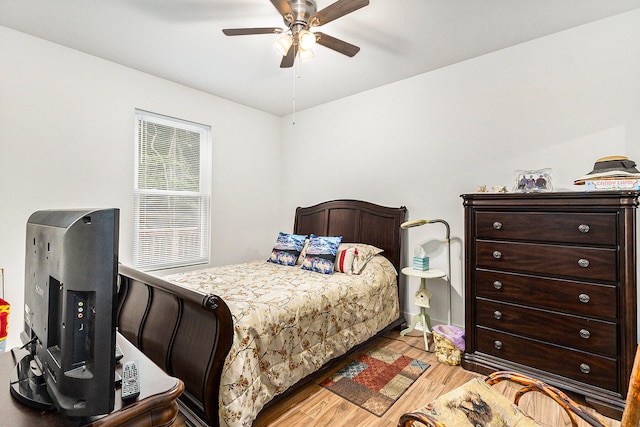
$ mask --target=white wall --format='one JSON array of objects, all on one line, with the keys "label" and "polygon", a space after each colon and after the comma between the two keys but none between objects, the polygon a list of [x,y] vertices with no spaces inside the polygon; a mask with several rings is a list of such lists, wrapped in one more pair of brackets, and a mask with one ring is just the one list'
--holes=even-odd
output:
[{"label": "white wall", "polygon": [[[121,261],[131,260],[133,156],[133,109],[138,108],[212,125],[214,139],[213,260],[214,265],[260,258],[272,247],[276,230],[291,230],[294,208],[334,198],[358,198],[390,206],[407,205],[410,218],[443,218],[452,225],[454,324],[463,325],[462,277],[463,213],[460,194],[474,191],[477,185],[512,185],[514,169],[553,168],[554,187],[573,190],[573,179],[590,171],[596,158],[620,153],[640,161],[640,10],[570,30],[297,113],[294,127],[290,117],[278,118],[105,61],[0,27],[0,190],[3,200],[0,218],[0,266],[6,269],[6,297],[12,304],[9,347],[17,345],[21,327],[24,260],[24,226],[30,213],[43,208],[116,206],[121,208]],[[408,230],[407,262],[417,244],[428,250],[432,265],[446,269],[445,247],[440,243],[444,230],[437,224]],[[433,320],[446,321],[443,283],[434,282]],[[409,279],[406,306],[410,312],[418,279]]]},{"label": "white wall", "polygon": [[[333,198],[357,198],[391,206],[407,205],[410,219],[443,218],[451,224],[452,238],[454,305],[453,322],[464,326],[462,255],[464,232],[461,194],[473,192],[478,185],[505,185],[512,188],[514,169],[553,168],[553,186],[557,189],[581,190],[572,181],[591,170],[596,159],[607,155],[624,154],[640,163],[640,43],[640,10],[566,31],[297,113],[295,127],[289,118],[284,119],[283,164],[288,165],[283,174],[283,218],[297,206]],[[432,258],[431,265],[446,271],[446,247],[437,240],[444,238],[444,228],[436,224],[408,230],[407,264],[416,245],[424,245]],[[432,320],[446,322],[444,282],[433,281]],[[413,296],[420,280],[411,277],[405,303],[406,310],[414,314]]]},{"label": "white wall", "polygon": [[121,209],[120,261],[129,264],[132,258],[132,234],[134,127],[134,109],[138,108],[210,125],[213,137],[212,264],[217,265],[254,259],[269,251],[275,238],[280,194],[279,118],[8,29],[0,26],[0,181],[2,211],[0,215],[0,266],[5,269],[5,297],[12,305],[7,349],[19,344],[18,334],[22,328],[25,236],[26,221],[31,213],[39,209],[60,208],[117,207]]}]

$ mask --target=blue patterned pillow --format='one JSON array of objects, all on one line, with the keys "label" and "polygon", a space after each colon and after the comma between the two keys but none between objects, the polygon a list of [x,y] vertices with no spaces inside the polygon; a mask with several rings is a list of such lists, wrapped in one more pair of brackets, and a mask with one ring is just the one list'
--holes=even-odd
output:
[{"label": "blue patterned pillow", "polygon": [[278,236],[270,257],[267,261],[283,265],[292,266],[296,264],[296,261],[302,249],[307,236],[303,235],[289,234],[280,232]]},{"label": "blue patterned pillow", "polygon": [[307,248],[306,255],[302,263],[301,269],[313,271],[326,274],[333,274],[334,266],[337,250],[342,240],[342,236],[336,237],[321,237],[311,234]]}]

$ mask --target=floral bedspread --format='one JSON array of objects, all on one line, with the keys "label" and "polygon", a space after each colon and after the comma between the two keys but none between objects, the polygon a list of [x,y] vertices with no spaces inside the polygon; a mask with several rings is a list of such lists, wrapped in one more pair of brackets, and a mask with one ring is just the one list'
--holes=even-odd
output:
[{"label": "floral bedspread", "polygon": [[211,292],[222,297],[228,305],[233,316],[234,328],[234,340],[224,366],[221,380],[219,410],[221,426],[251,426],[258,413],[268,401],[301,379],[317,370],[329,360],[343,354],[352,347],[368,339],[399,317],[396,270],[384,256],[375,256],[358,276],[341,273],[327,275],[301,269],[297,266],[285,266],[259,261],[176,274],[163,278],[174,283],[207,293]]}]

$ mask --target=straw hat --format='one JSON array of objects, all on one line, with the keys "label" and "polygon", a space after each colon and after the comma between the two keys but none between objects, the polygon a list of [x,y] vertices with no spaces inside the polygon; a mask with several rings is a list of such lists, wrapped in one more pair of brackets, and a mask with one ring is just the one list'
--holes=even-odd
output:
[{"label": "straw hat", "polygon": [[584,184],[586,180],[609,179],[640,178],[640,171],[635,167],[636,163],[625,156],[608,156],[599,159],[595,162],[593,170],[584,176],[577,178],[573,183],[577,185]]}]

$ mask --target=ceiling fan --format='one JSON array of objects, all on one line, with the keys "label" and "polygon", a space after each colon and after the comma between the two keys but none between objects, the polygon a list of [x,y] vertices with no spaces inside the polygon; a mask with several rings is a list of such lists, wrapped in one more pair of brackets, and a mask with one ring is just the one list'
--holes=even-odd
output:
[{"label": "ceiling fan", "polygon": [[318,12],[315,0],[270,0],[283,18],[286,28],[271,27],[251,28],[223,29],[223,33],[228,36],[263,34],[284,34],[276,43],[276,48],[283,54],[280,68],[288,68],[293,66],[296,56],[302,59],[313,55],[311,48],[316,43],[351,57],[358,53],[359,47],[321,32],[312,32],[311,28],[318,27],[368,5],[370,0],[338,0]]}]

